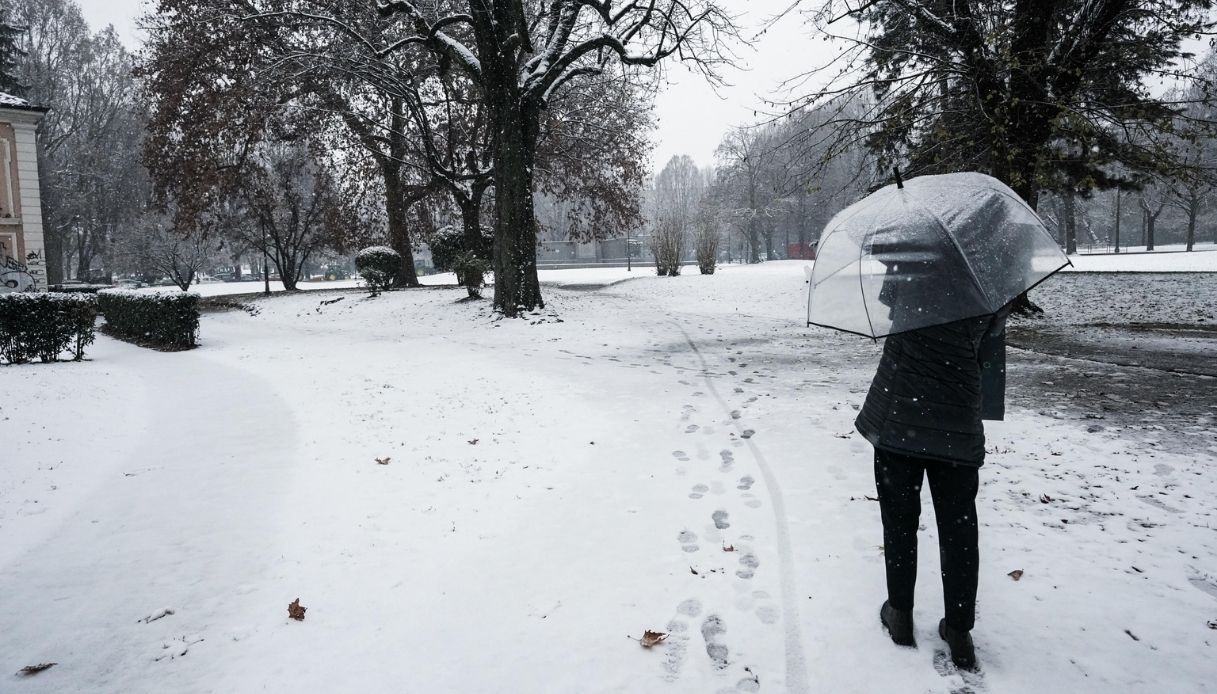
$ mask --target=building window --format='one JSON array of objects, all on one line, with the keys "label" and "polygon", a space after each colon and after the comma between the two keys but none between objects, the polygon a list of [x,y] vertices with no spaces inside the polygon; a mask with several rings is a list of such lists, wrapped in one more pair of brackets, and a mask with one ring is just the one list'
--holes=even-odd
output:
[{"label": "building window", "polygon": [[0,138],[0,219],[12,219],[16,217],[14,201],[15,197],[12,182],[12,142],[6,138]]}]

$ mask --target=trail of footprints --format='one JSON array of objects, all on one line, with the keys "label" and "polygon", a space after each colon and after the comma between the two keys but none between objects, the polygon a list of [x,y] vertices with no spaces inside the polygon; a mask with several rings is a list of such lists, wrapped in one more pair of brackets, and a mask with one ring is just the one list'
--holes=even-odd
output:
[{"label": "trail of footprints", "polygon": [[[676,607],[676,616],[667,624],[666,658],[664,667],[668,681],[678,680],[684,663],[691,657],[701,657],[696,651],[703,651],[714,670],[726,673],[732,666],[727,623],[722,612],[711,611],[703,616],[705,609],[700,599],[691,596]],[[709,506],[709,521],[702,536],[690,528],[683,529],[675,536],[682,552],[691,555],[701,551],[703,540],[714,553],[726,549],[723,532],[732,528],[733,522],[727,501],[730,486],[745,506],[752,509],[760,508],[763,503],[752,490],[757,480],[751,475],[735,476],[735,454],[729,447],[718,451],[717,474],[708,480],[691,485],[687,497],[694,502],[708,498],[714,500]],[[734,607],[741,613],[751,612],[763,625],[775,625],[781,620],[781,610],[767,591],[749,590],[742,583],[737,589]],[[736,536],[731,549],[736,562],[731,581],[751,582],[759,571],[760,561],[749,545],[755,539],[746,533]],[[743,675],[734,686],[719,690],[719,694],[730,692],[755,692],[761,689],[761,680],[749,667],[741,667]],[[714,428],[693,422],[698,410],[694,405],[684,405],[680,418],[686,434],[714,434]],[[752,395],[737,409],[729,413],[728,429],[743,416],[742,409],[747,408],[759,399]],[[687,452],[678,449],[671,454],[681,464],[693,460]],[[710,457],[704,447],[696,445],[697,459],[704,460]],[[746,440],[756,433],[751,429],[745,429],[740,436]],[[734,448],[745,444],[732,436]],[[722,569],[706,568],[708,574],[718,573]],[[744,394],[744,389],[738,387],[733,390],[736,395]],[[743,383],[754,383],[754,378],[743,378]],[[686,474],[684,467],[678,469],[678,474]],[[690,382],[682,381],[682,385],[693,386]]]}]

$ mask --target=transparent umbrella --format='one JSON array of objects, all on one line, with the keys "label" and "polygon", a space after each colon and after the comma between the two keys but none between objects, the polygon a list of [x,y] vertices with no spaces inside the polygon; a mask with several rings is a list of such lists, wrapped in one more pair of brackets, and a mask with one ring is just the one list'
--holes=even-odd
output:
[{"label": "transparent umbrella", "polygon": [[995,313],[1012,300],[1070,264],[1035,212],[1013,191],[998,180],[977,172],[916,177],[898,185],[888,185],[837,214],[824,229],[810,277],[808,323],[875,338]]}]

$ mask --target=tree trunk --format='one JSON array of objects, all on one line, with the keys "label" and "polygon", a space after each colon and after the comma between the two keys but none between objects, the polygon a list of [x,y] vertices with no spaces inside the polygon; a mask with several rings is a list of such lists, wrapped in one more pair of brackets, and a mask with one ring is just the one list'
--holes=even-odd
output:
[{"label": "tree trunk", "polygon": [[385,200],[389,241],[390,247],[400,255],[401,265],[393,287],[402,288],[411,288],[420,286],[415,266],[408,219],[408,207],[405,196],[401,188],[400,165],[383,165],[382,169],[385,185]]},{"label": "tree trunk", "polygon": [[1188,218],[1188,222],[1186,236],[1186,251],[1190,252],[1194,250],[1195,239],[1196,221],[1198,210],[1198,201],[1194,195],[1189,201],[1187,212]]},{"label": "tree trunk", "polygon": [[1151,251],[1155,250],[1155,228],[1157,215],[1146,212],[1146,250]]},{"label": "tree trunk", "polygon": [[1077,254],[1076,216],[1076,199],[1073,191],[1068,191],[1065,195],[1065,218],[1064,222],[1065,236],[1065,248],[1067,256]]},{"label": "tree trunk", "polygon": [[493,266],[495,284],[494,307],[508,317],[517,317],[522,313],[544,307],[537,272],[537,234],[533,203],[533,169],[540,115],[538,105],[522,102],[514,65],[496,65],[486,71],[494,72],[492,88],[487,90],[495,124],[495,236]]}]

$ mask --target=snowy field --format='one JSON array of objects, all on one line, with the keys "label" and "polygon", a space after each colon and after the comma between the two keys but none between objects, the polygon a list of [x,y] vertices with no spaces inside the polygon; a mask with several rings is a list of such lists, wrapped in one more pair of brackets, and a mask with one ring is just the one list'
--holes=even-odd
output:
[{"label": "snowy field", "polygon": [[[882,537],[869,448],[851,426],[880,354],[874,343],[805,326],[804,262],[790,261],[669,279],[634,270],[639,279],[595,291],[549,287],[550,307],[525,321],[494,320],[485,303],[458,303],[462,289],[283,296],[258,301],[260,311],[205,314],[199,350],[161,354],[99,336],[87,363],[0,368],[0,443],[0,692],[953,692],[1208,692],[1217,680],[1217,538],[1214,522],[1216,444],[1172,454],[1137,437],[1054,418],[1028,401],[991,428],[980,496],[982,570],[976,640],[983,673],[966,679],[941,663],[935,626],[942,612],[933,510],[925,500],[915,650],[894,648],[877,622],[884,591]],[[627,273],[613,268],[548,279],[575,286],[612,283]],[[670,635],[651,650],[631,640],[650,628]],[[23,666],[53,662],[56,666],[29,679],[12,675]],[[297,597],[308,610],[302,623],[289,619],[286,606]],[[1212,431],[1217,401],[1210,401],[1198,423]]]},{"label": "snowy field", "polygon": [[[1212,249],[1211,245],[1207,248],[1198,244],[1197,251],[1190,253],[1161,252],[1149,253],[1128,253],[1117,255],[1076,255],[1071,258],[1075,266],[1067,271],[1094,272],[1217,272],[1217,249]],[[541,283],[553,287],[577,287],[608,284],[635,278],[652,276],[655,272],[652,264],[639,262],[630,270],[617,267],[539,270]],[[264,290],[262,282],[208,282],[192,286],[191,291],[205,297],[260,293]],[[359,280],[301,282],[298,286],[301,290],[336,289],[348,289],[362,286]],[[420,277],[420,282],[427,286],[453,285],[457,282],[453,273],[441,273]],[[271,292],[283,292],[282,282],[270,282]],[[740,269],[739,265],[727,265],[721,271],[728,272]],[[151,287],[143,291],[169,291],[173,288]],[[696,274],[696,267],[691,265],[684,270],[689,274]]]}]

